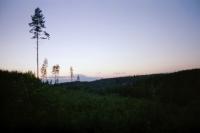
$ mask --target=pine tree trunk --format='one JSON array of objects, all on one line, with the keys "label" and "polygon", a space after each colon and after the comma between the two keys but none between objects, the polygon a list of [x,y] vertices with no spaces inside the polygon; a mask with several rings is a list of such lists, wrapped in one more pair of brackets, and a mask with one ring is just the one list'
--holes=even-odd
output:
[{"label": "pine tree trunk", "polygon": [[37,34],[37,78],[39,78],[39,63],[38,50],[38,32]]}]

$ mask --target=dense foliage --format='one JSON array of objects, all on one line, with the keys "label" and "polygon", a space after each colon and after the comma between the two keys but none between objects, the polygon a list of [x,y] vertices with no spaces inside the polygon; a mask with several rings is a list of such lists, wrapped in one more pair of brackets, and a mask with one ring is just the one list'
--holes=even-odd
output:
[{"label": "dense foliage", "polygon": [[191,132],[196,130],[200,131],[200,96],[200,70],[198,69],[167,74],[147,75],[130,77],[106,79],[92,82],[77,82],[54,85],[43,84],[30,73],[26,73],[24,74],[16,72],[0,71],[0,82],[1,88],[0,90],[1,110],[0,114],[1,126],[9,130],[15,131],[14,130],[28,129],[43,130],[71,131],[86,132],[105,133],[109,132],[113,133],[152,132],[158,133],[163,132],[167,133],[176,132]]}]

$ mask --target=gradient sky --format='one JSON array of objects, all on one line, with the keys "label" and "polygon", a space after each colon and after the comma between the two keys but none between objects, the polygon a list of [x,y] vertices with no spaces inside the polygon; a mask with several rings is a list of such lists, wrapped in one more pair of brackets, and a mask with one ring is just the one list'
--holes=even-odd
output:
[{"label": "gradient sky", "polygon": [[27,24],[32,21],[30,16],[34,13],[34,9],[39,6],[42,10],[46,21],[46,30],[51,36],[50,40],[41,40],[39,46],[39,51],[40,67],[45,57],[49,62],[49,74],[53,65],[58,63],[61,67],[61,75],[69,75],[69,67],[73,65],[75,74],[82,74],[90,76],[107,77],[114,76],[121,76],[139,74],[144,74],[164,72],[171,72],[184,69],[200,68],[200,0],[0,0],[0,69],[24,71],[31,70],[36,73],[36,40],[30,38],[33,34],[29,33],[30,28]]}]

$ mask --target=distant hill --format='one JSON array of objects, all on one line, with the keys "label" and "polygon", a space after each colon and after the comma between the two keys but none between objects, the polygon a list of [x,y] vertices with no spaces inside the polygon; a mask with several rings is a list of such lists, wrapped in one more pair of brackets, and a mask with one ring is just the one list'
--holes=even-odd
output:
[{"label": "distant hill", "polygon": [[66,87],[67,88],[72,87],[77,88],[81,87],[84,88],[88,88],[92,91],[99,92],[97,93],[104,94],[113,93],[124,96],[136,97],[137,98],[159,99],[164,102],[168,102],[182,104],[186,104],[187,102],[191,102],[196,100],[200,100],[200,69],[194,69],[190,70],[186,70],[170,73],[155,74],[147,75],[143,75],[124,77],[115,78],[103,79],[90,82],[85,82],[65,83],[59,84]]},{"label": "distant hill", "polygon": [[[96,77],[92,77],[81,74],[78,76],[80,77],[80,81],[92,81],[100,79],[101,78]],[[58,76],[58,79],[59,83],[70,82],[71,82],[71,80],[70,76]],[[55,77],[51,76],[52,77],[47,77],[47,81],[50,82],[54,83],[55,81]],[[76,81],[77,80],[77,76],[79,75],[74,75],[73,81]],[[46,81],[45,79],[44,81]]]}]

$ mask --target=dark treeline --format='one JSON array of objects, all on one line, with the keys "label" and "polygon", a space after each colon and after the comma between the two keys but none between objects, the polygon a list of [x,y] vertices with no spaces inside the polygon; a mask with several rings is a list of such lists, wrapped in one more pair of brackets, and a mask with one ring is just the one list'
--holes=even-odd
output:
[{"label": "dark treeline", "polygon": [[123,77],[106,79],[99,80],[91,82],[83,82],[65,83],[59,84],[62,86],[68,88],[80,88],[91,89],[89,90],[100,94],[109,94],[107,93],[115,94],[123,96],[128,96],[138,98],[143,98],[157,100],[162,101],[160,102],[172,103],[180,105],[186,105],[186,104],[200,100],[200,69],[195,69],[193,70],[187,70],[173,73],[161,74],[144,75],[138,76]]},{"label": "dark treeline", "polygon": [[0,96],[1,106],[0,119],[2,127],[9,131],[21,130],[24,129],[29,131],[33,129],[36,131],[44,131],[48,130],[82,132],[93,132],[97,133],[108,132],[114,133],[151,132],[157,133],[164,132],[166,133],[177,132],[181,133],[186,132],[200,131],[200,96],[200,69],[195,69],[193,70],[189,70],[165,74],[158,74],[105,79],[89,82],[75,82],[53,85],[49,85],[40,81],[31,73],[20,73],[16,72],[0,71]]}]

